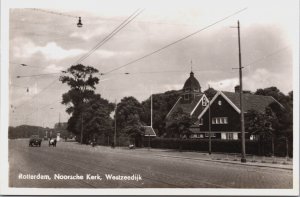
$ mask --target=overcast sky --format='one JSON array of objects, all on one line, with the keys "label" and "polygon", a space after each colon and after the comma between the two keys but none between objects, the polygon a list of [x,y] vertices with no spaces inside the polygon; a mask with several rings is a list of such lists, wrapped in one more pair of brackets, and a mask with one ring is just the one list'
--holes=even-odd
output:
[{"label": "overcast sky", "polygon": [[[33,77],[15,78],[19,76],[24,76],[48,73],[58,73],[74,64],[79,58],[88,52],[99,42],[135,11],[139,8],[145,8],[145,10],[111,39],[81,63],[97,68],[102,74],[146,55],[196,31],[206,27],[246,7],[246,10],[208,28],[193,36],[148,57],[106,75],[100,76],[100,82],[97,86],[96,92],[112,102],[118,101],[126,96],[133,96],[140,101],[145,100],[152,93],[160,93],[170,90],[177,90],[181,89],[191,70],[191,59],[193,71],[203,90],[207,89],[209,85],[218,90],[233,91],[238,82],[238,70],[231,69],[238,67],[238,36],[236,28],[229,28],[237,25],[237,19],[241,22],[241,42],[244,83],[244,89],[254,91],[259,88],[275,86],[285,93],[293,90],[293,36],[295,32],[295,25],[298,21],[297,11],[298,7],[298,1],[238,1],[183,1],[179,2],[163,1],[159,4],[152,4],[146,1],[140,4],[127,1],[82,1],[76,4],[71,4],[64,0],[60,7],[47,4],[43,9],[68,15],[81,16],[83,25],[82,29],[75,26],[79,19],[61,15],[57,15],[31,9],[23,9],[19,8],[11,9],[9,14],[10,52],[9,62],[10,76],[10,125],[14,126],[23,124],[27,124],[53,127],[55,123],[59,121],[59,113],[63,122],[67,121],[68,116],[65,112],[65,106],[61,105],[61,95],[68,90],[67,86],[61,84],[58,80],[59,74],[47,75],[40,77]],[[42,5],[32,3],[29,7],[35,8]],[[19,64],[25,64],[30,66],[23,67]],[[125,76],[125,72],[131,73]]]}]

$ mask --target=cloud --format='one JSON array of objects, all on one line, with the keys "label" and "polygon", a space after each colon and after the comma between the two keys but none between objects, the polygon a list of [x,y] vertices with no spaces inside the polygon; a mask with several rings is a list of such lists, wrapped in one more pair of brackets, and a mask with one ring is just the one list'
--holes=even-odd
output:
[{"label": "cloud", "polygon": [[52,73],[53,71],[53,73],[62,71],[64,68],[65,67],[54,65],[56,64],[51,64],[47,66],[44,70],[46,73]]},{"label": "cloud", "polygon": [[70,34],[70,37],[84,39],[84,40],[88,40],[94,37],[98,36],[98,37],[100,36],[104,38],[102,35],[107,32],[107,28],[101,27],[99,27],[95,29],[91,28],[90,28],[83,32],[77,31]]},{"label": "cloud", "polygon": [[32,56],[37,53],[40,53],[45,56],[45,58],[49,60],[53,59],[54,60],[58,60],[79,55],[85,52],[84,50],[78,49],[72,49],[68,50],[64,49],[58,45],[54,42],[50,42],[48,43],[44,46],[38,46],[33,43],[34,42],[28,41],[20,47],[20,45],[14,45],[14,54],[16,57],[27,58],[31,57]]},{"label": "cloud", "polygon": [[230,79],[226,79],[218,81],[208,81],[207,86],[207,87],[209,86],[217,90],[229,91],[233,91],[234,87],[239,84],[238,78],[228,78]]},{"label": "cloud", "polygon": [[[286,93],[292,90],[292,83],[283,79],[286,77],[281,74],[278,74],[270,71],[264,68],[260,68],[255,70],[252,74],[245,75],[243,78],[243,89],[245,90],[249,90],[253,92],[260,88],[265,88],[273,86],[276,86],[281,92]],[[223,91],[234,91],[234,87],[239,84],[239,79],[237,78],[230,78],[226,79],[217,81],[209,81],[208,83],[212,88]],[[289,89],[286,88],[289,87]]]},{"label": "cloud", "polygon": [[163,85],[163,87],[161,91],[167,91],[174,90],[178,90],[182,89],[183,85],[184,84],[167,84]]}]

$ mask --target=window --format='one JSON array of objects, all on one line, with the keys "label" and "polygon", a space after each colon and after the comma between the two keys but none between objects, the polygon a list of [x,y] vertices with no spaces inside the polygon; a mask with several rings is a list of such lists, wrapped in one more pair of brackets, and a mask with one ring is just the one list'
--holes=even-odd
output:
[{"label": "window", "polygon": [[228,124],[228,117],[224,117],[224,124]]},{"label": "window", "polygon": [[233,140],[233,133],[226,133],[226,139],[229,140]]},{"label": "window", "polygon": [[[211,135],[211,137],[216,137],[216,134],[212,132],[210,133]],[[205,133],[205,137],[209,137],[209,133]]]},{"label": "window", "polygon": [[205,99],[203,99],[202,102],[202,106],[207,106],[208,105],[208,101]]},{"label": "window", "polygon": [[250,140],[258,140],[258,135],[251,135],[250,138]]},{"label": "window", "polygon": [[218,105],[222,106],[220,105],[222,105],[222,101],[220,99],[218,102]]},{"label": "window", "polygon": [[189,100],[189,95],[187,94],[184,95],[184,100]]},{"label": "window", "polygon": [[212,124],[228,124],[228,117],[213,117],[212,120]]},{"label": "window", "polygon": [[199,125],[203,125],[203,118],[201,118],[199,122]]},{"label": "window", "polygon": [[198,88],[194,88],[194,89],[195,92],[199,92],[199,89]]},{"label": "window", "polygon": [[212,124],[216,124],[216,118],[212,118]]},{"label": "window", "polygon": [[185,88],[185,92],[189,92],[189,88]]},{"label": "window", "polygon": [[223,124],[223,120],[225,120],[223,118],[219,118],[220,122],[218,123]]}]

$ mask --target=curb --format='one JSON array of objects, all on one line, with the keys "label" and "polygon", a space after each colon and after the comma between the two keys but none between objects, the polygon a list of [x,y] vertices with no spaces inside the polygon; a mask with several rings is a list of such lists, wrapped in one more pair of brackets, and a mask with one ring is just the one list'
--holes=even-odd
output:
[{"label": "curb", "polygon": [[[278,166],[274,165],[274,166],[269,165],[265,165],[257,163],[240,163],[232,161],[228,161],[212,159],[202,158],[187,157],[183,156],[175,156],[169,155],[157,154],[158,150],[155,155],[154,153],[153,156],[165,157],[174,158],[184,159],[191,160],[198,160],[211,162],[222,163],[233,164],[243,166],[249,166],[265,168],[279,169],[293,171],[293,166],[290,167],[286,166]],[[128,149],[122,149],[125,151]]]},{"label": "curb", "polygon": [[283,167],[275,166],[271,166],[255,164],[245,163],[240,163],[229,161],[217,160],[201,158],[195,158],[187,157],[177,156],[161,155],[156,155],[154,156],[165,157],[178,158],[192,160],[199,160],[212,162],[221,163],[233,164],[243,166],[251,166],[255,167],[272,168],[279,169],[288,170],[292,171],[293,169],[289,167],[287,167],[281,166]]}]

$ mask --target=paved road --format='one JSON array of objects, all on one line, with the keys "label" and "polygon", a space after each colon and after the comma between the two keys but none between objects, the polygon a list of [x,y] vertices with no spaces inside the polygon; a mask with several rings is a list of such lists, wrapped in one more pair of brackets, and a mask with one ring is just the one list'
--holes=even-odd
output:
[{"label": "paved road", "polygon": [[[66,188],[292,188],[292,171],[279,169],[261,168],[250,166],[244,166],[207,161],[189,160],[171,157],[164,153],[164,157],[156,156],[149,151],[149,154],[142,151],[135,151],[115,149],[104,147],[98,147],[94,148],[90,146],[76,144],[75,142],[58,142],[57,147],[48,147],[45,140],[41,147],[28,147],[28,140],[10,140],[9,145],[10,178],[9,183],[10,187]],[[40,175],[50,179],[28,179],[26,175]],[[105,175],[114,175],[116,179],[123,177],[123,179],[134,179],[136,180],[108,180]],[[100,177],[101,180],[90,180],[88,176],[89,174]],[[62,175],[68,178],[72,177],[77,179],[56,179],[58,174]],[[140,175],[141,181],[137,179]],[[83,179],[79,179],[81,175]]]}]

